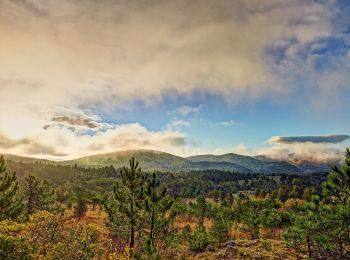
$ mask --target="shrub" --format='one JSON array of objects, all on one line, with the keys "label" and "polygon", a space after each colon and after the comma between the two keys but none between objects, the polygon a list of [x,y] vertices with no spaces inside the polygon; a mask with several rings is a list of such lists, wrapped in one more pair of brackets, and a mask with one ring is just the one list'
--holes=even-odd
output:
[{"label": "shrub", "polygon": [[193,233],[190,234],[188,238],[189,246],[190,250],[196,251],[200,251],[206,248],[210,243],[208,237],[207,232],[203,229],[196,227],[196,228]]}]

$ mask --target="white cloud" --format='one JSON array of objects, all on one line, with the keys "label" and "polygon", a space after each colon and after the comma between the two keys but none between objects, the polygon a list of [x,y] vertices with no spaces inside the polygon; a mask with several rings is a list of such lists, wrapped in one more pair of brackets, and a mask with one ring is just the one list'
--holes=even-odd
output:
[{"label": "white cloud", "polygon": [[250,156],[253,155],[254,155],[254,151],[242,143],[240,144],[239,144],[233,148],[233,152],[237,154]]},{"label": "white cloud", "polygon": [[175,112],[181,116],[186,116],[190,114],[195,114],[199,112],[201,108],[200,106],[195,107],[191,106],[183,106],[179,108]]},{"label": "white cloud", "polygon": [[186,153],[186,135],[180,132],[168,130],[160,131],[149,131],[138,123],[133,124],[115,125],[104,131],[98,131],[91,135],[77,131],[72,127],[60,126],[54,125],[46,129],[42,129],[38,134],[33,135],[28,134],[26,138],[19,139],[11,138],[3,134],[0,135],[0,152],[19,154],[31,156],[47,158],[66,159],[86,155],[115,151],[115,150],[138,149],[152,149],[166,151],[176,154]]},{"label": "white cloud", "polygon": [[343,161],[343,156],[345,149],[349,144],[345,141],[349,139],[349,135],[326,135],[322,136],[301,136],[287,137],[273,136],[266,142],[273,145],[273,146],[256,150],[257,154],[266,156],[273,159],[284,160],[299,163],[305,161],[309,161],[319,163],[331,163]]},{"label": "white cloud", "polygon": [[237,120],[230,120],[226,121],[223,121],[219,123],[220,125],[227,126],[243,126],[244,124],[244,123],[236,121]]},{"label": "white cloud", "polygon": [[175,118],[172,118],[165,128],[166,129],[172,131],[179,131],[183,128],[186,127],[190,127],[191,125],[191,123],[187,121],[173,117]]},{"label": "white cloud", "polygon": [[273,74],[266,65],[265,50],[269,45],[293,39],[301,45],[332,34],[331,11],[326,6],[316,2],[311,3],[301,0],[286,3],[280,0],[254,1],[247,2],[243,0],[214,2],[190,1],[92,1],[46,0],[18,1],[2,0],[0,12],[0,53],[1,59],[0,64],[2,96],[0,101],[10,104],[14,99],[18,105],[21,101],[25,104],[78,107],[92,103],[116,105],[138,98],[142,98],[151,103],[156,102],[165,93],[173,90],[181,94],[189,94],[198,88],[220,94],[231,99],[239,99],[243,96],[254,98],[268,93],[273,95],[285,92],[285,84],[276,84]]}]

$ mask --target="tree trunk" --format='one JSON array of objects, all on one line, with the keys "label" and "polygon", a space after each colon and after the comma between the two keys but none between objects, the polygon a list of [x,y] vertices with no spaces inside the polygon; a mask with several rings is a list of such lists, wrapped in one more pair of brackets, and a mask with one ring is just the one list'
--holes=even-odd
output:
[{"label": "tree trunk", "polygon": [[29,219],[29,216],[32,212],[32,179],[30,175],[29,176],[29,184],[28,182],[29,190],[28,198],[27,207],[27,216]]},{"label": "tree trunk", "polygon": [[311,247],[310,237],[308,233],[307,237],[307,241],[308,251],[308,255],[310,259],[312,258]]},{"label": "tree trunk", "polygon": [[153,248],[154,233],[154,219],[155,217],[154,206],[152,206],[152,211],[151,224],[150,237],[151,245]]},{"label": "tree trunk", "polygon": [[131,255],[134,247],[135,241],[135,229],[134,224],[135,226],[134,219],[134,206],[133,199],[130,203],[130,221],[130,241],[129,248],[130,246],[130,251]]},{"label": "tree trunk", "polygon": [[134,226],[135,225],[131,224],[130,231],[130,242],[129,246],[132,253],[133,247],[134,249],[135,239],[135,231]]}]

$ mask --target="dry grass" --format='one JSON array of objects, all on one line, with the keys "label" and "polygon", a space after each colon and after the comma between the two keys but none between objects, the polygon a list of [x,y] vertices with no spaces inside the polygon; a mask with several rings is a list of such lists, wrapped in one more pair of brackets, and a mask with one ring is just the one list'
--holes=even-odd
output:
[{"label": "dry grass", "polygon": [[[163,248],[160,251],[163,256],[163,259],[191,259],[195,260],[230,259],[308,259],[305,255],[299,253],[292,249],[287,247],[280,239],[279,235],[275,236],[277,240],[269,239],[271,235],[269,230],[261,230],[260,233],[263,239],[259,240],[255,245],[249,246],[244,246],[246,242],[251,242],[249,233],[243,231],[239,225],[233,225],[230,231],[230,237],[236,241],[237,245],[233,251],[228,250],[223,245],[215,247],[215,251],[191,252],[184,245],[177,249],[171,248],[167,248],[162,245]],[[103,231],[105,237],[108,237],[108,231],[105,226],[105,222],[107,217],[106,213],[98,207],[94,212],[90,206],[84,217],[79,221],[88,224],[93,223],[99,226]],[[177,216],[174,224],[177,229],[183,229],[186,225],[190,225],[192,231],[195,227],[196,223],[196,217]],[[66,214],[72,221],[76,222],[72,209],[67,209]],[[210,230],[212,223],[210,219],[206,218],[204,224],[207,230]],[[272,247],[267,250],[263,245],[267,243]]]}]

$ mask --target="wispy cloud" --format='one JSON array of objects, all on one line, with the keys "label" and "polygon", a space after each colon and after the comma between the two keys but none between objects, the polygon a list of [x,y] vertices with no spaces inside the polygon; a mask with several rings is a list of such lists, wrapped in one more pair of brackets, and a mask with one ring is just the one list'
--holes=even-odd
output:
[{"label": "wispy cloud", "polygon": [[236,121],[237,120],[230,120],[226,121],[223,121],[219,123],[219,125],[226,126],[243,126],[244,124],[244,123]]},{"label": "wispy cloud", "polygon": [[166,125],[165,129],[172,131],[180,131],[185,127],[190,127],[191,125],[192,124],[188,121],[176,118],[177,117],[175,117],[170,120],[170,122]]},{"label": "wispy cloud", "polygon": [[200,111],[201,107],[202,106],[183,106],[181,107],[176,110],[176,114],[180,115],[181,116],[186,116],[190,114],[196,114]]},{"label": "wispy cloud", "polygon": [[267,142],[271,144],[286,144],[305,143],[333,143],[333,144],[342,142],[349,139],[350,137],[349,135],[324,135],[322,136],[298,136],[290,137],[274,136],[270,138]]},{"label": "wispy cloud", "polygon": [[55,122],[64,123],[74,126],[84,126],[90,128],[96,128],[98,127],[98,123],[93,120],[89,118],[84,118],[80,116],[73,117],[65,116],[56,116],[51,119],[51,121]]}]

